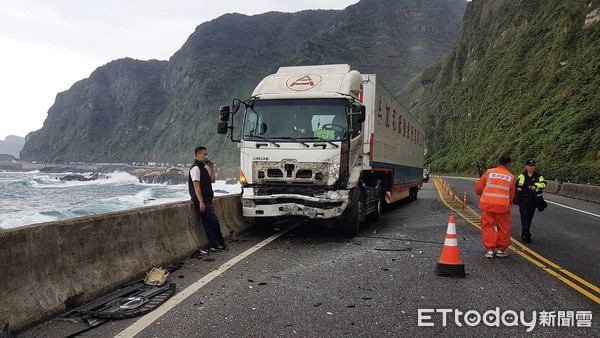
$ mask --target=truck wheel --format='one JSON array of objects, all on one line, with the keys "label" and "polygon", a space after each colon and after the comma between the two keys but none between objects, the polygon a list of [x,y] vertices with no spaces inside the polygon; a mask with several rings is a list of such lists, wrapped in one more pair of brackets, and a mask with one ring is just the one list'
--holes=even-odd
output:
[{"label": "truck wheel", "polygon": [[379,220],[382,212],[383,203],[383,199],[384,197],[382,191],[381,185],[381,181],[377,182],[376,190],[376,194],[378,198],[376,202],[376,208],[372,213],[367,216],[370,221],[374,221],[375,222]]},{"label": "truck wheel", "polygon": [[409,202],[415,201],[417,198],[418,191],[418,187],[412,187],[410,188],[409,189]]},{"label": "truck wheel", "polygon": [[342,232],[346,235],[351,236],[356,236],[359,232],[360,222],[361,216],[361,212],[364,212],[361,201],[361,194],[359,188],[355,188],[351,190],[350,197],[350,201],[348,206],[343,216],[342,221]]}]

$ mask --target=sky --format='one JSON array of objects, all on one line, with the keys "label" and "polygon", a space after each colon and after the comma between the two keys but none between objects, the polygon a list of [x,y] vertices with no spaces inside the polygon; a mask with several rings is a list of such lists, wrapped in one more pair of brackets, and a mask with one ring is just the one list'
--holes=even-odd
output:
[{"label": "sky", "polygon": [[58,93],[68,90],[75,82],[87,78],[97,68],[113,60],[128,57],[141,60],[157,59],[166,61],[182,46],[198,25],[227,13],[258,14],[270,11],[293,12],[308,9],[343,9],[359,0],[169,0],[101,0],[97,1],[71,0],[0,0],[0,140],[4,140],[7,135],[15,135],[23,137],[30,132],[40,129]]}]

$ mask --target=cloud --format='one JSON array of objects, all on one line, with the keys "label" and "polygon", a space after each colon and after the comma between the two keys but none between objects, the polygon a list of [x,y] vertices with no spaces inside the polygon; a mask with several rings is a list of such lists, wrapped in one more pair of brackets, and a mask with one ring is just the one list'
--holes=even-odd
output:
[{"label": "cloud", "polygon": [[322,8],[343,9],[359,0],[255,0],[251,1],[243,0],[131,0],[127,1],[117,0],[88,1],[74,0],[20,0],[16,1],[5,1],[0,8],[0,41],[3,51],[0,55],[0,72],[3,78],[0,88],[3,98],[0,102],[0,140],[10,134],[24,136],[29,132],[40,128],[57,93],[66,90],[75,82],[88,77],[94,69],[118,58],[129,57],[142,60],[153,59],[167,60],[182,46],[198,25],[226,13],[234,12],[251,15],[272,11],[296,12],[300,10]]}]

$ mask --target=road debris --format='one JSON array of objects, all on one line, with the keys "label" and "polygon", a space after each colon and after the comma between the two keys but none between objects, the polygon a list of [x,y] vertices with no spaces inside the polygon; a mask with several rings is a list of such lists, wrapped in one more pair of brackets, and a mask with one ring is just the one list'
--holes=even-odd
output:
[{"label": "road debris", "polygon": [[391,248],[376,248],[373,250],[380,251],[412,251],[412,248],[410,247],[408,247],[406,248],[395,249]]}]

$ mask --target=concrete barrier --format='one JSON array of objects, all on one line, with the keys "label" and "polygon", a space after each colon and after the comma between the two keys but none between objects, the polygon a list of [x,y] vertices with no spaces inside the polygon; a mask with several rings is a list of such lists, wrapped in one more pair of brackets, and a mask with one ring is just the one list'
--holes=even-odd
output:
[{"label": "concrete barrier", "polygon": [[544,189],[544,193],[545,192],[553,194],[558,194],[559,190],[560,192],[561,183],[555,180],[553,181],[546,181],[546,188]]},{"label": "concrete barrier", "polygon": [[600,186],[596,186],[580,184],[568,183],[562,183],[562,186],[560,190],[559,195],[580,199],[593,202],[600,203]]},{"label": "concrete barrier", "polygon": [[[51,222],[19,228],[0,231],[0,301],[0,328],[8,321],[12,330],[18,331],[63,312],[67,309],[90,301],[126,283],[143,276],[151,267],[179,261],[190,256],[198,247],[207,245],[206,234],[197,218],[191,202],[174,203],[63,221]],[[234,236],[245,229],[242,217],[240,195],[216,197],[214,202],[216,211],[221,223],[223,233],[226,238]]]}]

